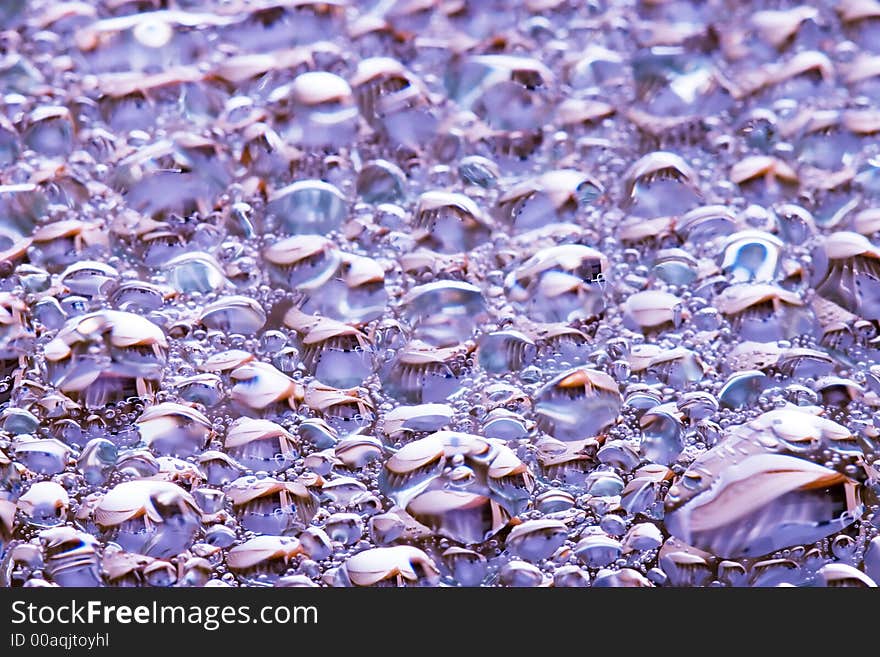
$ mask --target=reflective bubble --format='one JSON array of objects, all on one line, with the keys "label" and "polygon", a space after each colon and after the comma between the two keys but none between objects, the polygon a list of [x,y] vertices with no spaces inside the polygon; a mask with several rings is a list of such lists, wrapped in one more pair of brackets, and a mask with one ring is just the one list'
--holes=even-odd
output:
[{"label": "reflective bubble", "polygon": [[388,362],[381,369],[383,388],[391,395],[402,402],[415,403],[443,402],[459,391],[459,380],[463,372],[463,359],[465,355],[458,348],[432,349],[420,342],[415,342],[402,349]]},{"label": "reflective bubble", "polygon": [[104,483],[116,464],[118,457],[118,449],[114,443],[104,438],[94,438],[86,444],[77,462],[77,468],[89,484],[99,484]]},{"label": "reflective bubble", "polygon": [[537,253],[511,272],[505,280],[505,286],[512,301],[516,302],[530,318],[540,322],[571,321],[600,313],[605,308],[604,285],[608,263],[607,257],[591,247],[580,245],[565,245],[546,249]]},{"label": "reflective bubble", "polygon": [[57,483],[49,481],[42,481],[32,484],[18,499],[17,506],[27,524],[36,527],[51,527],[62,524],[66,521],[70,508],[70,498],[66,490]]},{"label": "reflective bubble", "polygon": [[300,482],[281,481],[267,477],[244,476],[233,481],[226,488],[226,493],[238,515],[243,527],[256,533],[280,535],[296,527],[302,527],[311,520],[317,508],[317,502],[311,491]]},{"label": "reflective bubble", "polygon": [[499,198],[497,212],[503,220],[511,224],[516,230],[521,231],[551,227],[554,223],[574,220],[578,213],[594,203],[604,192],[602,184],[588,174],[572,169],[561,169],[548,172],[513,187]]},{"label": "reflective bubble", "polygon": [[565,541],[567,537],[567,528],[561,521],[547,520],[533,520],[516,526],[508,536],[506,543],[509,550],[513,553],[530,562],[535,562],[550,557]]},{"label": "reflective bubble", "polygon": [[516,560],[512,560],[502,566],[498,574],[498,585],[506,587],[535,587],[544,585],[544,576],[539,568],[534,565],[524,561]]},{"label": "reflective bubble", "polygon": [[[765,425],[776,426],[786,435],[788,431],[785,419],[767,414],[751,423],[737,427],[718,445],[697,459],[671,488],[666,500],[666,523],[673,535],[722,557],[760,556],[790,545],[813,542],[851,524],[861,514],[860,487],[858,481],[798,454],[799,449],[787,449],[784,442],[765,434]],[[807,411],[790,411],[799,431],[813,416]],[[735,505],[736,512],[725,511],[714,515],[727,504]],[[730,491],[747,490],[747,495],[737,495]]]},{"label": "reflective bubble", "polygon": [[162,481],[137,480],[118,484],[99,500],[94,512],[95,523],[108,538],[131,552],[158,557],[176,555],[189,547],[201,523],[201,512],[191,495],[175,484]]},{"label": "reflective bubble", "polygon": [[245,467],[257,471],[266,471],[270,472],[284,470],[295,462],[297,454],[297,438],[281,426],[269,420],[241,417],[234,422],[227,431],[224,447],[236,461]]},{"label": "reflective bubble", "polygon": [[448,567],[455,582],[462,586],[479,586],[486,576],[488,567],[486,558],[481,554],[472,550],[452,546],[443,553],[444,562]]},{"label": "reflective bubble", "polygon": [[247,577],[257,576],[261,578],[270,575],[276,576],[284,571],[292,558],[304,552],[301,542],[293,537],[265,535],[252,538],[231,548],[227,555],[227,563],[230,569]]},{"label": "reflective bubble", "polygon": [[38,439],[26,434],[17,436],[12,446],[12,452],[17,461],[21,463],[29,470],[36,473],[52,475],[63,472],[67,464],[71,450],[62,442],[56,439]]},{"label": "reflective bubble", "polygon": [[139,418],[136,425],[141,438],[147,446],[157,453],[187,456],[201,451],[207,444],[212,432],[210,422],[207,417],[190,407],[172,403],[165,403],[147,409]]},{"label": "reflective bubble", "polygon": [[616,540],[608,536],[600,534],[594,534],[581,539],[574,548],[574,553],[583,564],[591,568],[597,568],[610,565],[614,561],[620,556],[622,548],[620,543]]},{"label": "reflective bubble", "polygon": [[345,573],[352,584],[356,586],[430,586],[439,580],[439,572],[434,562],[421,550],[409,545],[369,549],[350,557],[344,564]]},{"label": "reflective bubble", "polygon": [[99,542],[95,537],[68,527],[58,527],[40,532],[39,536],[44,546],[47,574],[54,583],[64,587],[102,587],[101,568],[98,550]]},{"label": "reflective bubble", "polygon": [[533,480],[529,469],[504,445],[471,435],[451,432],[438,432],[424,439],[410,443],[387,460],[380,481],[381,488],[413,517],[447,537],[464,542],[480,542],[500,531],[510,519],[526,507]]},{"label": "reflective bubble", "polygon": [[772,235],[756,231],[741,231],[728,237],[726,241],[721,264],[722,268],[728,275],[732,282],[766,282],[774,280],[776,276],[782,242]]},{"label": "reflective bubble", "polygon": [[334,185],[318,180],[301,180],[274,192],[271,196],[267,205],[267,211],[278,223],[279,229],[288,234],[321,234],[338,229],[347,212],[346,202],[342,194]]},{"label": "reflective bubble", "polygon": [[622,402],[618,387],[612,378],[600,371],[585,369],[577,369],[558,376],[543,388],[537,396],[536,410],[539,424],[543,430],[562,441],[581,440],[598,434],[615,422]]},{"label": "reflective bubble", "polygon": [[503,130],[527,130],[539,128],[547,116],[551,89],[555,82],[552,72],[535,60],[525,58],[496,55],[467,57],[447,73],[446,84],[449,95],[463,107],[472,109],[493,127]]},{"label": "reflective bubble", "polygon": [[420,195],[414,217],[415,238],[426,246],[443,253],[455,253],[472,250],[488,240],[491,226],[478,205],[466,195],[434,191]]},{"label": "reflective bubble", "polygon": [[877,277],[872,268],[879,252],[864,236],[847,232],[840,232],[830,235],[816,255],[817,266],[814,272],[814,282],[817,294],[866,319],[877,319],[877,312],[875,299],[877,294]]},{"label": "reflective bubble", "polygon": [[439,347],[444,347],[460,344],[470,337],[474,327],[485,307],[485,303],[479,288],[467,283],[451,281],[441,281],[413,288],[402,300],[406,312],[416,337],[426,343]]},{"label": "reflective bubble", "polygon": [[630,213],[646,218],[683,214],[701,202],[702,196],[697,186],[697,174],[678,154],[665,151],[658,151],[644,156],[635,162],[624,175],[624,205]]},{"label": "reflective bubble", "polygon": [[670,465],[676,461],[683,448],[683,430],[682,419],[676,406],[669,404],[655,407],[641,416],[640,423],[642,429],[641,452],[650,462],[665,465]]}]

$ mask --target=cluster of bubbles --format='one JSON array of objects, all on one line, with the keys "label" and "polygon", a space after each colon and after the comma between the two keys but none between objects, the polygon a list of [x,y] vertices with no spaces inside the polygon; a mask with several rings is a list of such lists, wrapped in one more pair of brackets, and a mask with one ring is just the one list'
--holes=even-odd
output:
[{"label": "cluster of bubbles", "polygon": [[880,20],[878,0],[748,3],[731,0],[453,0],[445,2],[312,0],[10,0],[0,3],[0,580],[4,586],[873,586],[880,575],[877,451],[880,427]]}]

